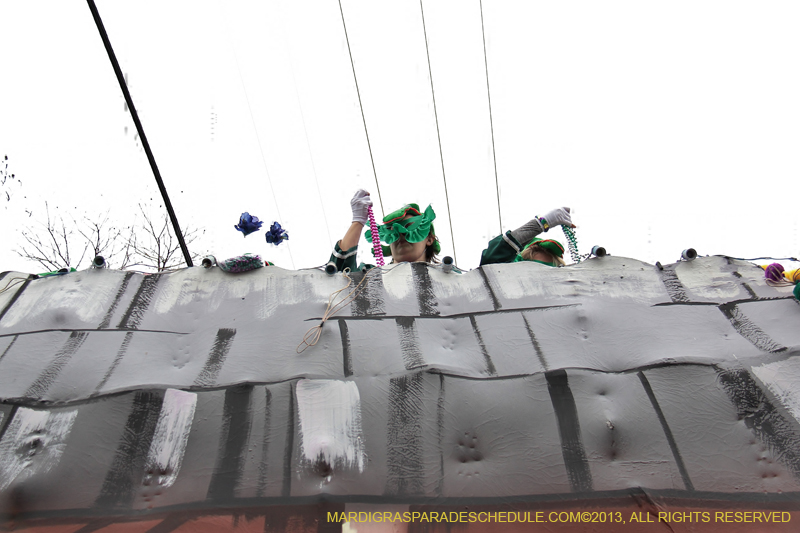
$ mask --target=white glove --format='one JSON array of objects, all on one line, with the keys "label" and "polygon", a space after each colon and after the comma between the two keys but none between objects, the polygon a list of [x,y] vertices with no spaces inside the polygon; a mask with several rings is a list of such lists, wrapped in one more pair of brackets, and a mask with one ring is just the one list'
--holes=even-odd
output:
[{"label": "white glove", "polygon": [[[551,227],[562,225],[570,227],[573,227],[569,207],[563,207],[550,211],[543,216],[548,226]],[[548,229],[543,227],[545,231]]]},{"label": "white glove", "polygon": [[351,200],[350,202],[353,216],[352,221],[361,223],[362,224],[366,224],[368,219],[368,208],[373,205],[372,201],[368,192],[362,189],[359,189]]}]

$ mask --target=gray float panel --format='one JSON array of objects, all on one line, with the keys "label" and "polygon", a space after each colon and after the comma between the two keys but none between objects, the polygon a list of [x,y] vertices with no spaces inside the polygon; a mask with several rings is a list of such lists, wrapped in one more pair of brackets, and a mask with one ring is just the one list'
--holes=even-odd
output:
[{"label": "gray float panel", "polygon": [[[556,270],[533,263],[491,265],[460,275],[422,264],[405,264],[348,276],[270,267],[236,275],[197,267],[159,276],[94,269],[40,280],[15,272],[2,276],[28,278],[0,295],[0,526],[25,525],[93,531],[124,521],[171,532],[209,516],[248,515],[263,531],[307,522],[326,509],[406,509],[430,506],[522,506],[557,501],[564,505],[609,501],[642,493],[706,508],[720,504],[797,506],[800,484],[800,307],[788,287],[769,287],[757,266],[723,257],[709,257],[658,268],[636,260],[611,256]],[[318,341],[298,354],[303,338],[321,324],[331,294],[349,285],[340,297],[356,291],[322,326]]]}]

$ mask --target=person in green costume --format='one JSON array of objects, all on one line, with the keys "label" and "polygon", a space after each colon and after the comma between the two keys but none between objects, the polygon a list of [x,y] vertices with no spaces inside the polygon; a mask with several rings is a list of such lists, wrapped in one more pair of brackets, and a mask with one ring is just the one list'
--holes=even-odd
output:
[{"label": "person in green costume", "polygon": [[563,225],[573,228],[570,212],[570,208],[563,207],[551,211],[542,217],[536,217],[517,229],[509,231],[492,239],[482,253],[480,265],[524,261],[533,261],[552,266],[564,266],[563,255],[564,248],[559,242],[552,239],[541,239],[536,236],[547,231],[552,227]]},{"label": "person in green costume", "polygon": [[525,261],[531,261],[551,266],[564,266],[565,264],[563,257],[564,249],[560,242],[553,239],[541,239],[536,237],[527,245],[523,249],[514,259],[514,262]]},{"label": "person in green costume", "polygon": [[[417,262],[438,263],[436,256],[440,252],[441,248],[432,223],[436,216],[430,205],[422,213],[417,204],[408,204],[382,218],[384,223],[378,227],[380,239],[389,246],[382,246],[384,256],[393,263],[406,262]],[[372,202],[368,192],[360,188],[350,202],[353,216],[352,223],[341,240],[336,243],[330,259],[339,272],[347,268],[356,271],[356,257],[360,235],[368,219],[368,209]],[[365,239],[371,244],[371,230],[366,230]],[[358,269],[371,267],[371,265],[358,265]]]}]

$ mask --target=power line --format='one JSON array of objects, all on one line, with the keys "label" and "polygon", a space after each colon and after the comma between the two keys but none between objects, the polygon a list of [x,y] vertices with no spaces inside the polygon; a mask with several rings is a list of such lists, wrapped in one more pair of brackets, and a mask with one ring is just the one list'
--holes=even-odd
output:
[{"label": "power line", "polygon": [[122,72],[95,4],[93,0],[86,0],[93,17],[110,60],[127,105],[141,141],[163,199],[174,230],[188,267],[192,267],[193,263],[170,200],[142,125],[136,110]]},{"label": "power line", "polygon": [[353,59],[346,27],[341,1],[339,1],[340,12],[343,24],[344,32],[353,74],[360,108],[369,152],[375,181],[382,213],[386,214],[382,203],[382,199],[379,186],[370,142],[368,134],[366,122],[355,70]]},{"label": "power line", "polygon": [[452,218],[449,201],[449,196],[447,187],[441,140],[437,109],[436,104],[434,88],[427,35],[424,15],[423,4],[422,0],[420,0],[420,7],[422,20],[424,39],[425,37],[426,52],[432,96],[433,105],[437,134],[438,144],[444,184],[448,214],[449,223],[451,235],[451,239],[453,246],[453,254],[456,264],[458,264],[452,222]]},{"label": "power line", "polygon": [[483,12],[482,7],[482,0],[479,0],[479,4],[481,17],[481,25],[482,33],[485,68],[487,88],[487,95],[489,108],[490,128],[491,132],[492,150],[496,184],[497,204],[500,227],[500,233],[503,233],[502,219],[499,196],[499,184],[497,170],[495,144],[493,128],[492,108],[491,103],[487,55]]}]

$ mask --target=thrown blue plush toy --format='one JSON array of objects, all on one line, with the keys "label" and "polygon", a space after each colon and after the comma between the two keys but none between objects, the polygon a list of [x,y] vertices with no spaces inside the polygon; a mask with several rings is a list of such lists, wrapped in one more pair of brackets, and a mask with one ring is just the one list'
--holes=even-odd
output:
[{"label": "thrown blue plush toy", "polygon": [[241,214],[239,224],[234,226],[237,230],[242,232],[245,237],[251,233],[255,232],[259,230],[263,224],[258,218],[258,217],[250,215],[247,211]]},{"label": "thrown blue plush toy", "polygon": [[276,221],[271,225],[269,230],[266,234],[266,239],[267,243],[271,243],[277,245],[284,241],[289,239],[288,233],[282,229],[281,225]]}]

